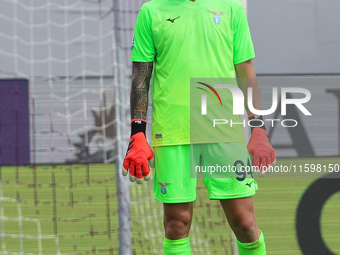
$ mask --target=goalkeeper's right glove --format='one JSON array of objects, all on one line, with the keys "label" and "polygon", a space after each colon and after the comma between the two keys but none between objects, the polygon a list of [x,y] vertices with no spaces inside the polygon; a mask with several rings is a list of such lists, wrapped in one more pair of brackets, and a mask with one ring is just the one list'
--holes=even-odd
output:
[{"label": "goalkeeper's right glove", "polygon": [[[260,126],[256,127],[252,127],[251,136],[250,140],[247,147],[249,154],[253,156],[253,163],[252,161],[253,166],[260,170],[260,171],[264,171],[265,167],[268,169],[272,164],[275,164],[276,159],[276,155],[275,150],[269,140],[267,132],[264,125]],[[249,116],[249,120],[257,119],[263,121],[263,117],[256,115]]]},{"label": "goalkeeper's right glove", "polygon": [[146,182],[151,178],[151,173],[150,173],[148,160],[150,160],[154,157],[154,153],[148,144],[145,136],[146,122],[145,120],[132,120],[131,125],[131,136],[129,146],[124,160],[123,169],[123,174],[125,177],[129,171],[129,177],[132,182],[136,181],[138,184],[142,184],[143,177]]}]

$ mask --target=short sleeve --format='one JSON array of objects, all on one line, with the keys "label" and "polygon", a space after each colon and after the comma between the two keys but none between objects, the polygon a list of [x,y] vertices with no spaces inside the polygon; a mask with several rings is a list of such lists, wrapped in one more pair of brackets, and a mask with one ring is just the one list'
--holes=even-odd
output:
[{"label": "short sleeve", "polygon": [[143,6],[142,7],[138,15],[134,31],[134,37],[133,41],[131,57],[131,61],[136,62],[150,62],[154,61],[155,56],[156,52],[153,41],[152,34],[152,22],[150,12],[148,9]]},{"label": "short sleeve", "polygon": [[249,27],[246,15],[244,10],[241,6],[235,13],[234,22],[234,55],[233,60],[235,65],[249,60],[255,57],[255,53],[253,44]]}]

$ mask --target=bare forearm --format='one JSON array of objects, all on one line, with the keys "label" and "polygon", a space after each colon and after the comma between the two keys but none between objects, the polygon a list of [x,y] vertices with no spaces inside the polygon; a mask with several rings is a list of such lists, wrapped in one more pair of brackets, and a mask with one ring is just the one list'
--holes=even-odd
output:
[{"label": "bare forearm", "polygon": [[248,61],[237,65],[235,65],[236,74],[238,82],[238,84],[243,93],[246,100],[245,101],[245,107],[247,111],[248,115],[248,116],[252,114],[253,113],[249,111],[247,102],[248,94],[247,90],[248,88],[252,88],[253,94],[252,98],[253,100],[253,105],[255,109],[261,110],[261,101],[260,92],[256,76],[256,72],[255,71],[251,60]]},{"label": "bare forearm", "polygon": [[133,119],[146,119],[147,110],[148,106],[148,95],[153,66],[153,62],[133,62],[133,67],[132,80],[130,97],[131,117]]}]

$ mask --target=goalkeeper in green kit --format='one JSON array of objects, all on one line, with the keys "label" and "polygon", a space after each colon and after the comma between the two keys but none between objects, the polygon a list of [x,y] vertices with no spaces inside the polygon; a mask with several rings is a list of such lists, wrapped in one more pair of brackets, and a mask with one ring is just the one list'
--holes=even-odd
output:
[{"label": "goalkeeper in green kit", "polygon": [[[250,165],[259,169],[270,166],[275,160],[275,151],[270,143],[264,126],[253,124],[251,138],[247,146],[243,136],[242,125],[235,125],[224,132],[225,127],[217,127],[211,132],[193,123],[192,101],[194,88],[202,94],[208,93],[212,96],[218,96],[217,104],[221,104],[220,108],[226,118],[240,121],[240,117],[233,115],[232,98],[223,99],[223,89],[215,90],[213,83],[208,84],[207,79],[237,78],[237,84],[246,96],[248,86],[253,89],[252,98],[255,109],[261,109],[260,95],[252,60],[255,56],[254,49],[245,13],[242,4],[239,0],[152,0],[142,6],[136,22],[132,52],[133,71],[131,93],[131,137],[123,167],[123,175],[129,174],[130,180],[139,183],[150,178],[150,173],[148,161],[155,157],[155,168],[154,191],[155,198],[164,204],[164,225],[165,233],[163,245],[164,254],[173,254],[184,255],[191,254],[189,234],[193,213],[193,202],[196,198],[196,189],[197,179],[192,173],[192,164],[210,163],[237,167],[236,173],[218,173],[207,177],[203,174],[204,182],[209,194],[209,199],[219,200],[223,208],[229,224],[236,236],[240,255],[255,254],[266,254],[264,236],[257,226],[252,197],[257,189],[257,184],[250,172],[245,173],[240,171],[240,167]],[[148,94],[151,75],[153,79],[152,90],[152,100],[153,104],[152,142],[153,152],[145,137]],[[263,122],[263,116],[254,115],[245,105],[251,123]]]}]

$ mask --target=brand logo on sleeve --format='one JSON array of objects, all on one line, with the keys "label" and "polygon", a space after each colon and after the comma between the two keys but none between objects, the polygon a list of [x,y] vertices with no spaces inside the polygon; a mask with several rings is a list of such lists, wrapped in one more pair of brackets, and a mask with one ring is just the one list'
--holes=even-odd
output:
[{"label": "brand logo on sleeve", "polygon": [[133,36],[132,42],[131,51],[134,49],[134,44],[135,36]]}]

